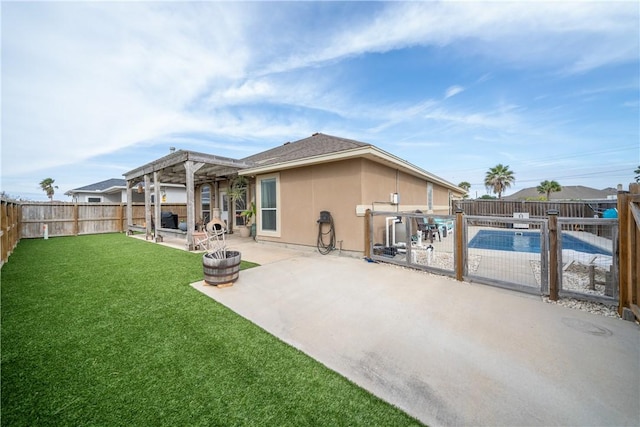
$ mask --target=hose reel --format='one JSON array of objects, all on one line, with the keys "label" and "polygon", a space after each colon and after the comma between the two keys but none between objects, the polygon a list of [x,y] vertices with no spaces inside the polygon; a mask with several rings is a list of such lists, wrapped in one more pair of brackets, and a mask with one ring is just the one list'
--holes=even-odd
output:
[{"label": "hose reel", "polygon": [[[333,219],[329,211],[320,211],[320,218],[317,220],[318,228],[317,247],[320,254],[325,255],[329,253],[335,249],[336,240],[335,235],[335,231]],[[328,235],[328,243],[324,242]]]}]

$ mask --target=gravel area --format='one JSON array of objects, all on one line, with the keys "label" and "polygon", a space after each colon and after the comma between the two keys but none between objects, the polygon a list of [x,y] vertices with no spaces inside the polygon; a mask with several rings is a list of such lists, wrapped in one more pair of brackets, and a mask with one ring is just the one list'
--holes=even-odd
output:
[{"label": "gravel area", "polygon": [[[563,271],[562,278],[562,285],[563,289],[593,295],[605,296],[605,286],[597,282],[605,282],[605,269],[598,267],[595,270],[595,290],[589,289],[589,267],[582,264],[575,263],[570,265]],[[620,318],[617,310],[617,306],[610,306],[600,303],[578,300],[574,298],[561,298],[557,301],[551,301],[547,296],[543,296],[542,300],[548,303],[555,304],[570,308],[589,312],[593,314],[603,315],[607,317]],[[540,261],[532,260],[530,263],[535,276],[536,282],[540,285]]]},{"label": "gravel area", "polygon": [[[418,264],[446,270],[454,270],[454,256],[452,253],[440,252],[435,251],[431,253],[431,257],[429,260],[429,253],[425,250],[415,250],[416,256],[415,263]],[[477,255],[470,255],[468,261],[468,270],[472,273],[476,272],[480,263],[481,256]]]}]

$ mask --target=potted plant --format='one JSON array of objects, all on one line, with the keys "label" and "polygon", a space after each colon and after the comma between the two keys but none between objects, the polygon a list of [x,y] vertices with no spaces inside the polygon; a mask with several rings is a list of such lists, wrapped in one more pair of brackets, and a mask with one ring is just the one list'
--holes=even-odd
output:
[{"label": "potted plant", "polygon": [[245,210],[241,213],[241,216],[245,218],[245,224],[249,226],[250,226],[251,236],[255,237],[256,227],[256,223],[255,225],[254,219],[256,215],[256,207],[255,202],[251,202],[249,208]]}]

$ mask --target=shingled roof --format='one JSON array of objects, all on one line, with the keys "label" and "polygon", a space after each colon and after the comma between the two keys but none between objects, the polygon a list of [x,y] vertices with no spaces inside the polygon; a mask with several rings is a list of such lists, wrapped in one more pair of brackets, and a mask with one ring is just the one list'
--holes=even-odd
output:
[{"label": "shingled roof", "polygon": [[288,142],[283,145],[268,150],[242,159],[248,163],[258,166],[264,166],[303,159],[335,153],[341,152],[352,149],[372,146],[370,144],[320,133],[316,133],[311,136],[294,142]]},{"label": "shingled roof", "polygon": [[457,193],[463,194],[463,190],[451,183],[424,170],[398,157],[384,151],[370,144],[344,138],[318,133],[311,136],[294,142],[289,142],[278,147],[241,159],[249,165],[249,168],[239,170],[239,175],[253,175],[270,173],[287,169],[310,166],[316,164],[338,161],[357,158],[367,159],[407,173],[416,177],[440,184],[453,190]]},{"label": "shingled roof", "polygon": [[112,179],[114,178],[85,186],[71,190],[71,192],[83,192],[90,191],[94,192],[103,191],[115,187],[119,187],[126,188],[126,181],[123,179]]}]

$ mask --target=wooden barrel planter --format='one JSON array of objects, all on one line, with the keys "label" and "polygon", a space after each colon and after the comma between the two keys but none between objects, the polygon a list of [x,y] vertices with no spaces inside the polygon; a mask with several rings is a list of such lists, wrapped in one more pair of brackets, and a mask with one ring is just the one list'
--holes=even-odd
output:
[{"label": "wooden barrel planter", "polygon": [[207,253],[203,255],[203,264],[204,279],[207,284],[216,286],[218,285],[232,283],[238,279],[240,269],[241,255],[239,251],[226,251],[226,258],[216,258],[211,254]]}]

